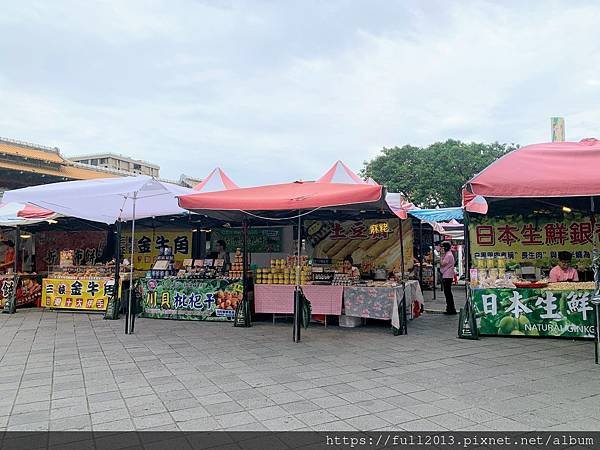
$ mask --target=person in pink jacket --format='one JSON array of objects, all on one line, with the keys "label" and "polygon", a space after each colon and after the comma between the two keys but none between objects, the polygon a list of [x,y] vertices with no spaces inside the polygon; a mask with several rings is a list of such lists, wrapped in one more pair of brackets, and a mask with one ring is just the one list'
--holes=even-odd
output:
[{"label": "person in pink jacket", "polygon": [[575,282],[579,281],[578,274],[577,270],[570,266],[572,259],[572,254],[566,251],[562,251],[558,253],[558,257],[559,261],[558,265],[551,269],[549,276],[549,280],[551,283],[558,282]]},{"label": "person in pink jacket", "polygon": [[443,290],[446,300],[446,309],[445,314],[452,315],[457,314],[452,291],[452,286],[455,274],[455,259],[451,249],[451,244],[448,242],[443,242],[441,245],[443,252],[441,259],[440,269],[442,276],[442,282]]}]

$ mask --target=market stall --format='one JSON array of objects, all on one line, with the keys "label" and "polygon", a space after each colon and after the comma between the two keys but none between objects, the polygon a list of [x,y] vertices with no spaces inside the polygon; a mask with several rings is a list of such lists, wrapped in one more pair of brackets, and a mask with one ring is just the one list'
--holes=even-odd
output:
[{"label": "market stall", "polygon": [[[337,163],[324,177],[316,182],[301,182],[252,188],[238,189],[210,194],[194,194],[180,197],[180,205],[197,213],[247,225],[251,222],[260,223],[270,222],[291,223],[297,222],[297,256],[306,250],[311,256],[303,259],[296,257],[292,266],[279,264],[257,268],[256,279],[255,303],[258,312],[275,313],[289,311],[292,303],[294,316],[294,340],[298,341],[300,337],[299,321],[300,299],[303,294],[312,304],[311,295],[321,312],[339,314],[343,290],[338,286],[351,285],[368,288],[368,280],[361,280],[358,267],[352,267],[353,258],[348,258],[355,251],[362,251],[361,267],[369,263],[368,275],[379,272],[382,283],[397,275],[397,284],[402,284],[406,272],[402,244],[402,227],[397,217],[386,202],[382,186],[369,184],[353,178],[351,174]],[[391,251],[390,241],[384,241],[378,248],[379,252],[371,248],[375,242],[361,242],[369,239],[370,235],[379,235],[387,240],[393,231],[399,236],[400,245]],[[400,317],[393,324],[394,328],[405,332],[406,306],[403,295],[398,308]],[[397,267],[375,266],[375,257],[385,258],[386,251],[395,256],[398,263]],[[343,271],[338,270],[328,271],[319,266],[319,260],[326,260],[325,265],[338,266],[345,260],[351,266]],[[319,253],[318,245],[324,238],[333,241],[333,245]],[[302,262],[312,260],[309,270]],[[390,219],[395,219],[395,225],[390,227]],[[341,176],[336,172],[341,167]],[[318,286],[322,283],[331,286]],[[362,238],[353,238],[353,234]],[[367,225],[366,220],[373,221]]]},{"label": "market stall", "polygon": [[47,221],[52,222],[59,216],[54,212],[25,203],[10,202],[12,203],[0,203],[0,226],[11,230],[2,234],[2,242],[0,246],[3,252],[2,263],[0,269],[0,306],[4,312],[14,313],[18,307],[38,305],[41,299],[41,278],[35,271],[35,266],[32,262],[34,257],[31,245],[22,245],[22,240],[31,243],[32,234],[22,233],[23,227]]},{"label": "market stall", "polygon": [[598,292],[598,260],[597,243],[599,230],[595,215],[596,196],[600,193],[600,179],[596,173],[600,158],[600,142],[593,138],[577,142],[558,142],[526,146],[509,153],[473,178],[464,188],[463,200],[467,213],[470,294],[466,312],[476,320],[476,328],[480,335],[539,336],[591,338],[597,333],[597,312],[593,308]]},{"label": "market stall", "polygon": [[[119,242],[122,222],[131,221],[131,248],[130,261],[135,261],[135,225],[136,219],[188,213],[177,206],[176,196],[192,192],[192,190],[168,183],[158,181],[150,177],[140,175],[136,176],[64,182],[31,187],[4,192],[3,201],[29,203],[63,215],[116,226]],[[133,328],[133,318],[132,289],[129,289],[125,332],[129,333]],[[120,269],[121,255],[117,254],[114,269],[114,286],[120,286]],[[66,289],[65,292],[70,292],[71,300],[82,298],[77,296],[80,279],[75,279],[75,295],[72,290]],[[134,276],[134,264],[128,266],[128,277],[132,286]],[[118,295],[114,295],[111,301],[115,312],[118,302]],[[96,290],[96,280],[86,279],[92,290]],[[98,301],[92,304],[104,306],[104,302]],[[54,290],[55,284],[49,282],[48,285]],[[61,305],[66,303],[67,299],[61,299]],[[52,299],[51,303],[58,303],[58,299]]]}]

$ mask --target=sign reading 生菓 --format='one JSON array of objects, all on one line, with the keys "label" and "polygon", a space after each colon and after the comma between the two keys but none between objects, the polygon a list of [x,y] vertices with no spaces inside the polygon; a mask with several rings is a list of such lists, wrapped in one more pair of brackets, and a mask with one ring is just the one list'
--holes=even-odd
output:
[{"label": "sign reading \u751f\u83d3", "polygon": [[[267,228],[248,228],[248,251],[252,253],[277,253],[282,252],[282,227],[269,227]],[[211,233],[211,248],[216,251],[216,244],[218,240],[223,240],[227,243],[227,251],[232,252],[243,246],[243,237],[240,229],[230,228],[220,228],[218,229],[213,229]]]},{"label": "sign reading \u751f\u83d3", "polygon": [[[134,267],[138,270],[150,270],[160,252],[161,247],[168,247],[172,248],[175,262],[181,262],[192,257],[192,231],[171,231],[149,230],[142,229],[135,232],[135,256]],[[131,232],[123,232],[121,239],[121,249],[123,257],[127,258],[131,251]]]},{"label": "sign reading \u751f\u83d3", "polygon": [[143,292],[143,317],[194,320],[229,321],[234,320],[236,307],[243,297],[243,285],[241,280],[223,280],[215,279],[205,280],[163,279],[157,280],[145,278],[142,282]]},{"label": "sign reading \u751f\u83d3", "polygon": [[109,300],[113,296],[115,285],[114,279],[44,279],[42,285],[42,307],[62,309],[67,309],[97,311],[105,311],[108,305]]},{"label": "sign reading \u751f\u83d3", "polygon": [[571,214],[564,219],[545,217],[533,217],[514,215],[495,218],[486,216],[473,216],[470,227],[470,237],[472,256],[476,257],[481,256],[494,257],[503,256],[510,260],[521,262],[539,262],[551,266],[551,261],[556,259],[559,251],[569,251],[573,253],[574,260],[584,265],[589,264],[591,256],[593,237],[594,232],[600,236],[600,223],[594,231],[590,218],[576,214]]},{"label": "sign reading \u751f\u83d3", "polygon": [[510,289],[474,289],[473,294],[473,302],[478,324],[479,333],[483,335],[514,335],[568,337],[594,337],[594,325],[593,306],[591,302],[592,292],[583,290]]}]

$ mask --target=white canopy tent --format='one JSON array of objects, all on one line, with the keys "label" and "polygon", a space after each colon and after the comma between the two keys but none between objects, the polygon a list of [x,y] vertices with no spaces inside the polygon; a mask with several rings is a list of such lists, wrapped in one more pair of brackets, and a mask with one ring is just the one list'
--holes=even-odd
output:
[{"label": "white canopy tent", "polygon": [[74,217],[97,222],[112,224],[118,221],[128,221],[142,218],[181,214],[189,214],[189,212],[179,207],[176,196],[192,193],[191,189],[168,183],[159,181],[151,177],[142,175],[118,178],[107,178],[64,182],[23,188],[4,192],[3,202],[11,202],[30,203],[65,216]]},{"label": "white canopy tent", "polygon": [[[29,203],[63,215],[108,224],[126,221],[132,221],[130,283],[133,279],[133,272],[135,228],[135,219],[182,214],[188,214],[190,212],[179,207],[177,196],[193,193],[192,189],[160,181],[148,176],[141,175],[121,178],[109,178],[64,182],[30,187],[4,192],[3,201]],[[126,322],[126,333],[128,333],[131,319],[131,289],[130,287],[128,302],[128,316]]]}]

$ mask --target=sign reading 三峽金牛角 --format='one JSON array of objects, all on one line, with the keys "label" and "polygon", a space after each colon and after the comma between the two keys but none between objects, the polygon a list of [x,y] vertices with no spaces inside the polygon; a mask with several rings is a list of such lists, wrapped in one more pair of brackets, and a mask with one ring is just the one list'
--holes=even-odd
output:
[{"label": "sign reading \u4e09\u5cfd\u91d1\u725b\u89d2", "polygon": [[226,280],[212,279],[208,280],[188,279],[166,279],[157,280],[151,279],[142,279],[143,295],[143,317],[193,320],[230,321],[234,320],[236,307],[243,297],[243,285],[241,280]]},{"label": "sign reading \u4e09\u5cfd\u91d1\u725b\u89d2", "polygon": [[[173,253],[174,261],[183,264],[183,261],[192,257],[192,237],[193,235],[191,231],[167,231],[140,229],[135,231],[135,246],[134,267],[138,270],[150,270],[160,253],[161,248],[166,247],[170,247]],[[131,233],[127,231],[123,231],[121,238],[121,250],[124,258],[128,258],[131,252]]]},{"label": "sign reading \u4e09\u5cfd\u91d1\u725b\u89d2", "polygon": [[479,333],[483,335],[515,335],[565,337],[593,337],[595,329],[593,307],[591,300],[594,292],[581,290],[519,289],[473,289],[473,305],[478,324]]},{"label": "sign reading \u4e09\u5cfd\u91d1\u725b\u89d2", "polygon": [[88,279],[84,278],[78,279],[44,279],[42,285],[42,307],[61,309],[87,310],[96,311],[105,311],[114,293],[115,285],[114,279]]},{"label": "sign reading \u4e09\u5cfd\u91d1\u725b\u89d2", "polygon": [[590,263],[594,232],[600,237],[600,224],[596,224],[595,230],[589,217],[578,214],[572,214],[565,218],[533,217],[514,215],[500,217],[478,216],[473,216],[470,225],[470,244],[473,257],[492,257],[503,256],[510,260],[521,262],[539,263],[549,267],[556,260],[560,251],[570,251],[577,265],[586,266]]}]

